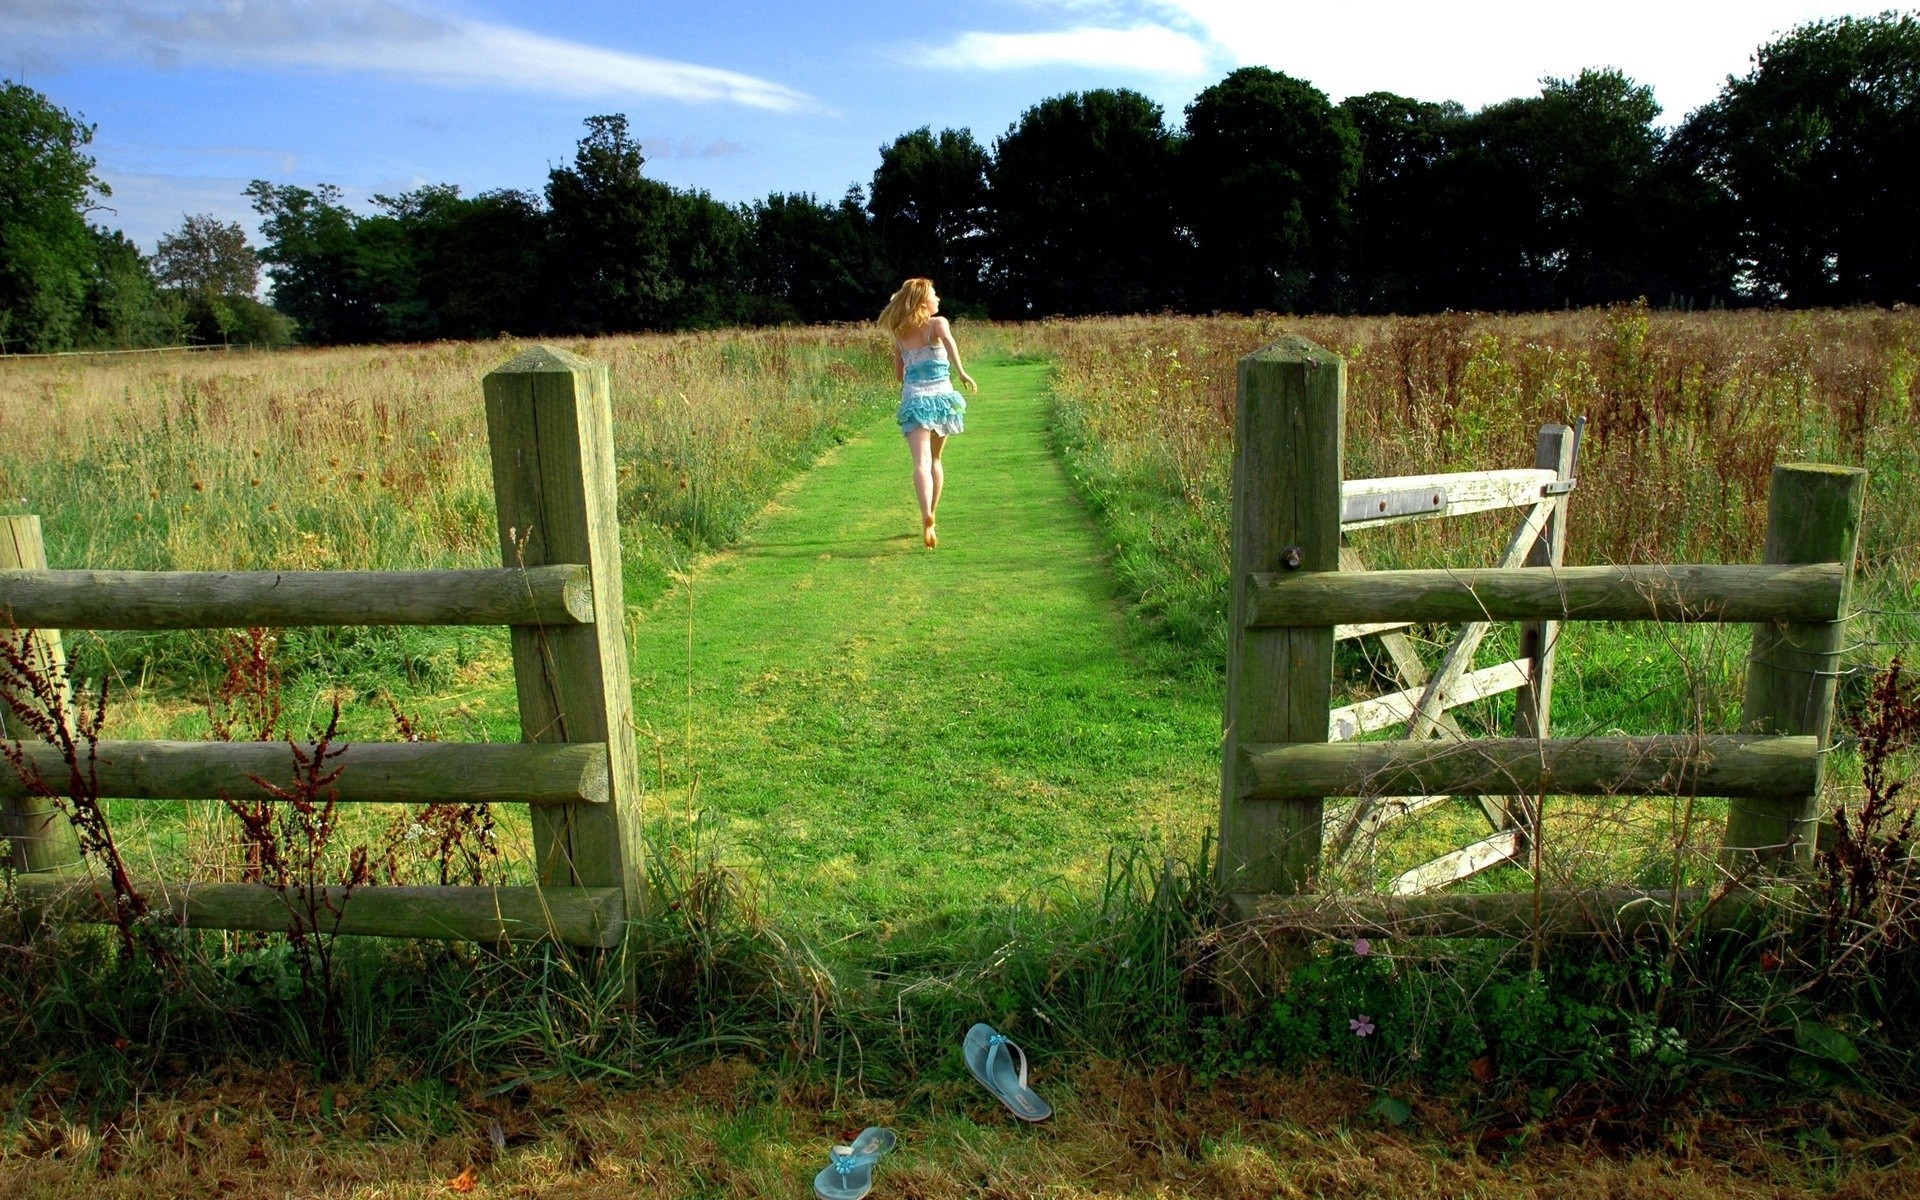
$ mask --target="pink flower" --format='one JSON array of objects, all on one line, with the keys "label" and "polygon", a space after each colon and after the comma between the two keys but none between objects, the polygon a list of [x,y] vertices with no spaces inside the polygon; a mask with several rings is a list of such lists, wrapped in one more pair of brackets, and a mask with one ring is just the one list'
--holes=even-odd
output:
[{"label": "pink flower", "polygon": [[1370,941],[1365,938],[1358,938],[1352,944],[1352,948],[1355,954],[1362,957],[1371,955],[1372,947]]},{"label": "pink flower", "polygon": [[1372,1035],[1377,1030],[1369,1014],[1363,1014],[1358,1017],[1350,1019],[1349,1023],[1351,1032],[1360,1038]]}]

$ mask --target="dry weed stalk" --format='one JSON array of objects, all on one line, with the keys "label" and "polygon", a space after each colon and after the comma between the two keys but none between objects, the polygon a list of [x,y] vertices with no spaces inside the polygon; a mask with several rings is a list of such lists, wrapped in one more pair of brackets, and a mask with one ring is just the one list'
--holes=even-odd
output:
[{"label": "dry weed stalk", "polygon": [[1816,893],[1821,933],[1817,971],[1806,988],[1826,987],[1843,981],[1874,977],[1883,957],[1920,942],[1920,876],[1916,875],[1912,849],[1917,810],[1900,801],[1910,780],[1895,776],[1896,758],[1920,740],[1920,699],[1911,681],[1902,678],[1902,662],[1897,656],[1876,676],[1867,710],[1855,723],[1862,753],[1865,798],[1856,815],[1836,809],[1832,843],[1818,855],[1818,887]]},{"label": "dry weed stalk", "polygon": [[[278,642],[270,629],[253,628],[223,636],[217,645],[225,671],[206,707],[212,736],[221,741],[272,741],[280,739],[283,714],[281,676],[275,657]],[[226,806],[238,816],[243,830],[268,827],[270,816],[265,796],[253,796],[244,801],[224,796]],[[239,840],[242,882],[260,882],[265,876],[265,865],[258,840],[244,832]]]},{"label": "dry weed stalk", "polygon": [[[386,879],[390,885],[405,882],[411,874],[410,864],[403,860],[410,852],[436,870],[439,886],[462,884],[477,886],[503,882],[502,856],[497,827],[489,804],[437,802],[396,815],[383,836],[382,849]],[[410,743],[435,740],[388,695],[385,699],[401,741]]]},{"label": "dry weed stalk", "polygon": [[287,934],[301,977],[305,997],[318,1004],[319,1023],[327,1044],[336,1044],[340,1000],[334,953],[335,936],[353,890],[372,881],[365,845],[350,847],[344,871],[329,879],[328,854],[337,830],[338,781],[345,768],[337,763],[347,747],[335,745],[341,712],[337,700],[321,737],[308,748],[288,740],[295,768],[290,782],[284,785],[256,776],[248,776],[265,794],[265,801],[225,800],[229,810],[239,821],[248,863],[257,865],[256,879],[277,891],[290,916]]},{"label": "dry weed stalk", "polygon": [[66,775],[64,786],[55,786],[26,754],[21,739],[0,740],[0,751],[31,794],[51,800],[73,826],[84,861],[105,875],[112,895],[105,898],[124,951],[132,956],[144,939],[149,953],[162,961],[171,957],[152,940],[139,937],[140,927],[150,910],[145,899],[135,887],[118,848],[101,795],[97,765],[98,745],[109,693],[105,678],[91,707],[76,712],[69,702],[69,683],[64,666],[55,658],[37,651],[34,639],[9,621],[9,635],[0,638],[0,699],[21,727],[60,752]]}]

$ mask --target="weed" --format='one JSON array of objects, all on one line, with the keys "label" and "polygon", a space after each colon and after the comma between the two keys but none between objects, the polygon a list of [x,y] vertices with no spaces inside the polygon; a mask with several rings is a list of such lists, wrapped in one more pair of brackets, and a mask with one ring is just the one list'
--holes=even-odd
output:
[{"label": "weed", "polygon": [[[399,812],[389,824],[381,839],[381,856],[388,884],[412,882],[424,873],[441,887],[459,884],[475,886],[504,884],[504,865],[499,833],[489,804],[441,801]],[[410,743],[435,740],[388,695],[385,699],[400,741]]]},{"label": "weed", "polygon": [[1867,709],[1855,725],[1863,762],[1864,798],[1855,814],[1839,807],[1834,814],[1832,843],[1818,854],[1818,883],[1815,896],[1819,922],[1817,969],[1807,987],[1855,986],[1881,977],[1885,959],[1920,944],[1920,875],[1916,874],[1913,853],[1916,807],[1901,800],[1910,780],[1900,773],[1902,757],[1920,737],[1920,700],[1911,681],[1902,677],[1902,661],[1896,656],[1875,679]]},{"label": "weed", "polygon": [[330,869],[328,858],[337,830],[338,781],[345,767],[338,763],[347,747],[334,745],[340,719],[337,702],[324,732],[310,747],[288,741],[293,764],[292,780],[283,783],[250,776],[266,797],[265,802],[228,799],[227,806],[239,823],[248,863],[257,865],[257,879],[277,892],[290,918],[286,936],[303,985],[301,995],[313,1005],[321,1045],[339,1045],[339,983],[334,952],[339,923],[354,889],[372,882],[366,846],[357,844],[348,851],[344,869]]},{"label": "weed", "polygon": [[71,703],[66,668],[58,658],[40,652],[40,642],[9,623],[10,635],[0,637],[0,699],[19,726],[59,752],[66,777],[59,785],[47,779],[37,763],[28,758],[21,739],[0,740],[0,751],[30,794],[52,801],[74,830],[84,861],[106,877],[110,893],[109,913],[126,955],[131,958],[143,943],[150,952],[161,957],[168,954],[154,939],[142,935],[150,907],[133,882],[117,844],[102,797],[98,771],[98,747],[107,707],[108,689],[104,678],[92,706],[78,709]]}]

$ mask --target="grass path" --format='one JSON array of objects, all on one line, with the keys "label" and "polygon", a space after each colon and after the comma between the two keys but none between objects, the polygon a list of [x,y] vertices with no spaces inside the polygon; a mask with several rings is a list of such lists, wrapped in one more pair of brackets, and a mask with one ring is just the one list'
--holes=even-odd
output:
[{"label": "grass path", "polygon": [[691,602],[683,586],[645,614],[633,632],[633,667],[643,756],[652,755],[647,804],[653,828],[694,822],[769,886],[780,911],[824,931],[942,919],[1052,886],[1097,883],[1110,847],[1137,838],[1157,846],[1188,846],[1213,819],[1217,782],[1218,700],[1192,685],[1156,678],[1130,659],[1099,538],[1046,444],[1045,366],[991,362],[977,369],[981,392],[969,401],[969,431],[948,443],[939,551],[922,549],[905,450],[890,415],[862,431],[783,493],[742,545],[694,572]]}]

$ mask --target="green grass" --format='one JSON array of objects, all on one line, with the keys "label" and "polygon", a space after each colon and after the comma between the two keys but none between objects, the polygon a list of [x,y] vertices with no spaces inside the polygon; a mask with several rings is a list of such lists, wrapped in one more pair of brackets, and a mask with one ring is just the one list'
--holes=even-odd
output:
[{"label": "green grass", "polygon": [[984,363],[967,433],[948,442],[938,551],[922,548],[904,444],[889,417],[872,423],[779,498],[741,546],[700,567],[690,582],[647,611],[631,639],[643,757],[657,764],[647,808],[655,833],[701,818],[798,927],[838,935],[869,926],[933,925],[970,918],[1060,884],[1091,889],[1115,843],[1188,844],[1215,819],[1219,708],[1214,688],[1149,671],[1131,654],[1100,539],[1047,446],[1044,366]]}]

